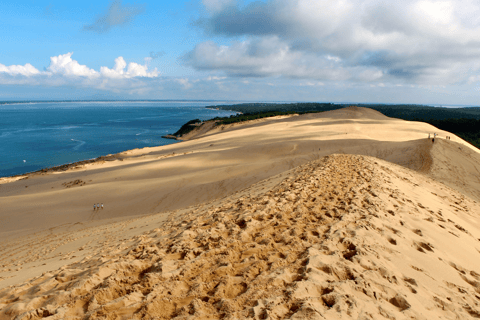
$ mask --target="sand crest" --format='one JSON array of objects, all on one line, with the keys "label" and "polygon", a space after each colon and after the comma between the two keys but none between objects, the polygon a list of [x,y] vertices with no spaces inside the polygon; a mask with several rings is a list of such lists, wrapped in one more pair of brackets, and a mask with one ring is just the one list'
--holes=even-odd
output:
[{"label": "sand crest", "polygon": [[0,293],[1,319],[234,319],[377,319],[382,317],[400,319],[467,318],[479,316],[480,226],[470,221],[478,218],[479,206],[456,191],[446,190],[443,185],[405,168],[371,157],[344,155],[333,155],[299,167],[285,174],[281,181],[272,186],[267,179],[217,204],[209,203],[180,213],[172,213],[166,223],[135,238],[128,248],[112,244],[105,253],[42,275],[22,285],[3,289]]}]

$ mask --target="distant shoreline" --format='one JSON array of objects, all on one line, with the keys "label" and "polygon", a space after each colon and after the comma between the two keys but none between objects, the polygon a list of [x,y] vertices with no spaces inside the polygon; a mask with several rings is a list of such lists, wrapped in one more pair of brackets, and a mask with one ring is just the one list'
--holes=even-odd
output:
[{"label": "distant shoreline", "polygon": [[[39,163],[23,171],[21,166],[4,168],[5,170],[4,174],[0,174],[0,181],[7,179],[21,179],[29,176],[43,174],[50,172],[60,172],[68,170],[72,168],[101,161],[110,161],[122,158],[118,154],[136,149],[160,147],[164,145],[180,142],[181,140],[166,142],[164,137],[159,133],[156,138],[162,137],[164,139],[158,139],[149,145],[135,145],[129,144],[126,146],[119,145],[115,150],[106,150],[104,154],[100,149],[100,155],[94,153],[92,159],[92,154],[85,154],[85,157],[80,156],[76,159],[69,159],[65,157],[67,161],[60,163],[44,163],[45,166]],[[27,109],[29,104],[39,104],[43,103],[47,104],[92,103],[92,105],[106,103],[110,103],[115,104],[119,102],[124,104],[145,102],[146,103],[153,103],[170,102],[181,106],[185,103],[186,108],[190,103],[201,102],[200,109],[211,103],[217,103],[221,100],[131,100],[127,101],[121,100],[50,100],[39,101],[41,100],[31,101],[24,100],[22,101],[0,101],[0,112],[3,105],[7,108],[15,108],[15,105],[19,105],[24,104]],[[208,117],[215,117],[215,115],[209,115]],[[132,109],[137,106],[131,106]],[[160,124],[159,128],[163,128]],[[180,124],[176,129],[180,128]],[[162,134],[167,132],[163,131]],[[158,106],[160,109],[162,106]]]},{"label": "distant shoreline", "polygon": [[[20,100],[16,100],[0,101],[0,105],[9,104],[17,104],[40,103],[75,103],[88,102],[231,102],[228,100],[187,100],[183,99],[177,100],[173,99],[159,100],[155,100],[144,99],[140,100]],[[236,102],[242,102],[241,100]],[[230,101],[233,102],[235,101]]]},{"label": "distant shoreline", "polygon": [[[268,104],[272,105],[277,104],[277,105],[286,104],[323,104],[346,105],[382,105],[393,106],[397,105],[408,106],[419,106],[440,108],[444,108],[448,109],[453,108],[479,108],[480,105],[467,105],[447,103],[432,103],[426,104],[404,103],[370,102],[326,102],[292,101],[266,101],[262,102],[254,101],[237,100],[195,99],[191,100],[187,99],[142,99],[128,100],[116,99],[112,100],[104,99],[85,99],[83,100],[8,100],[0,101],[0,105],[26,104],[47,103],[74,103],[105,102],[185,102],[209,102],[224,103],[228,105],[257,104]],[[215,106],[208,106],[207,108],[215,109]]]},{"label": "distant shoreline", "polygon": [[115,154],[111,154],[100,156],[96,158],[89,159],[77,161],[50,167],[43,168],[38,170],[27,172],[22,174],[18,174],[10,176],[6,176],[0,177],[0,183],[2,179],[20,178],[19,180],[27,178],[33,175],[38,175],[45,174],[51,172],[63,172],[76,167],[84,165],[98,162],[103,161],[110,161],[119,160],[121,161],[124,160],[115,156],[123,152],[130,151],[128,150]]}]

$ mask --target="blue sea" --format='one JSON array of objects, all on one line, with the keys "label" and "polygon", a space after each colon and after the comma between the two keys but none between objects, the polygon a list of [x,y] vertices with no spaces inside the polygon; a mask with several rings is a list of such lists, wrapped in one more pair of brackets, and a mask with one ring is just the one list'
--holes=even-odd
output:
[{"label": "blue sea", "polygon": [[210,109],[204,107],[219,104],[229,104],[233,102],[185,101],[157,101],[93,102],[40,102],[0,104],[0,177],[16,175],[39,170],[45,168],[116,153],[131,149],[164,145],[175,143],[175,140],[161,138],[161,136],[174,133],[186,122],[193,119],[207,120],[219,116],[230,116],[236,112]]}]

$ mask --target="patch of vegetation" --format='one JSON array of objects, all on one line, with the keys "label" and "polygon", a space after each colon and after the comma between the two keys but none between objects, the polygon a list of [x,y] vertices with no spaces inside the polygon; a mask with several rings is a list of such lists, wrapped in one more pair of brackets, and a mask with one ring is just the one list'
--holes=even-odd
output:
[{"label": "patch of vegetation", "polygon": [[[413,120],[422,119],[419,121],[424,121],[429,119],[442,120],[455,118],[476,119],[480,119],[480,107],[456,108],[449,108],[435,107],[423,105],[413,105],[399,104],[395,105],[383,104],[353,104],[356,106],[370,108],[376,110],[389,117],[397,118],[407,120]],[[291,103],[285,104],[263,103],[243,103],[245,104],[211,106],[208,108],[216,108],[224,110],[230,110],[245,113],[274,112],[274,111],[285,112],[294,112],[329,111],[343,108],[353,105],[351,104],[317,103]]]},{"label": "patch of vegetation", "polygon": [[184,134],[188,133],[193,130],[196,126],[194,125],[201,123],[202,121],[198,119],[194,119],[189,121],[183,125],[182,126],[178,131],[173,134],[174,136],[179,137],[184,135]]},{"label": "patch of vegetation", "polygon": [[[303,113],[311,111],[318,111],[316,112],[335,110],[344,106],[339,107],[335,104],[331,103],[291,103],[287,104],[265,103],[243,103],[245,104],[227,105],[218,105],[213,107],[224,110],[230,110],[240,112],[244,114],[253,114],[273,112],[282,112]],[[206,107],[209,108],[214,108],[212,107]]]},{"label": "patch of vegetation", "polygon": [[[265,118],[283,115],[300,114],[306,113],[308,112],[283,111],[268,111],[266,112],[247,113],[241,114],[233,115],[229,117],[217,117],[212,120],[218,120],[217,125],[225,124],[229,124],[247,121],[252,120]],[[319,111],[313,111],[311,113],[321,112]]]}]

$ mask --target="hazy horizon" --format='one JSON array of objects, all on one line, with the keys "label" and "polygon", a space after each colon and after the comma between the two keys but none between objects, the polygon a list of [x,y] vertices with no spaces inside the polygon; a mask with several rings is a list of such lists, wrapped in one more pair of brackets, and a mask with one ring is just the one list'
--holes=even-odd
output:
[{"label": "hazy horizon", "polygon": [[[356,104],[361,105],[365,104],[394,105],[401,104],[403,103],[383,102],[362,102],[342,101],[338,102],[326,101],[280,101],[264,100],[266,101],[258,100],[229,100],[221,99],[217,100],[213,99],[102,99],[89,99],[67,100],[53,99],[37,100],[33,99],[31,100],[0,100],[0,105],[30,103],[42,103],[46,102],[57,103],[80,102],[154,102],[209,102],[230,104],[253,103],[270,103],[275,104],[288,103],[321,103],[344,104]],[[434,107],[453,108],[476,107],[480,107],[480,105],[456,104],[443,104],[427,103],[423,104],[415,103],[407,103],[404,105],[418,105]]]}]

